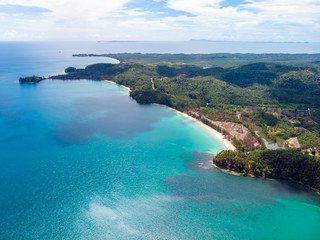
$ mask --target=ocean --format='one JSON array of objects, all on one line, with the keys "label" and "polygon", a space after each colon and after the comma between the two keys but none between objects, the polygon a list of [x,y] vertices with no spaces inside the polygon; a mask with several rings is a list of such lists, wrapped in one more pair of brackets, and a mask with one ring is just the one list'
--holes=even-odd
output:
[{"label": "ocean", "polygon": [[[87,240],[108,239],[288,239],[320,240],[320,195],[305,188],[287,181],[271,180],[232,176],[213,168],[210,163],[213,155],[223,150],[223,145],[196,123],[164,107],[156,105],[140,105],[130,98],[127,91],[118,85],[103,81],[77,80],[71,81],[45,80],[35,85],[29,84],[19,85],[18,77],[33,75],[48,76],[60,73],[68,66],[80,67],[99,62],[117,63],[113,59],[101,58],[73,58],[71,54],[84,53],[147,52],[195,52],[210,53],[220,46],[205,47],[195,41],[189,44],[140,42],[116,43],[45,43],[1,42],[0,47],[0,228],[0,240],[81,239]],[[249,51],[249,45],[240,49],[238,45],[226,46],[223,52]],[[319,52],[319,45],[313,46],[308,52]],[[265,52],[272,51],[269,45],[259,49]],[[293,46],[292,51],[308,51]],[[301,42],[302,47],[309,45]]]}]

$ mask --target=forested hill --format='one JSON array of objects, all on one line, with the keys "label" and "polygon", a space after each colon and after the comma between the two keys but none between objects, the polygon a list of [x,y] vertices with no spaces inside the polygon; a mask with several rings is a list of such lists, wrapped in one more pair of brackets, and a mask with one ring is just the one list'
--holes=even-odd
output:
[{"label": "forested hill", "polygon": [[131,96],[139,103],[160,103],[182,111],[195,111],[212,120],[234,122],[242,124],[250,129],[252,133],[257,130],[269,141],[278,141],[282,143],[296,136],[302,148],[316,148],[320,150],[319,134],[320,130],[320,68],[282,65],[278,64],[256,63],[227,68],[215,67],[207,68],[186,64],[153,64],[122,63],[118,64],[98,64],[90,65],[83,69],[78,69],[70,67],[65,70],[67,74],[51,77],[55,79],[77,79],[110,80],[132,88]]},{"label": "forested hill", "polygon": [[92,56],[109,57],[117,59],[122,62],[138,63],[143,64],[156,64],[164,62],[171,63],[186,63],[195,65],[203,67],[217,66],[224,67],[229,67],[246,64],[259,62],[280,64],[289,65],[312,66],[316,67],[320,65],[320,54],[251,54],[249,53],[245,54],[235,53],[237,54],[225,53],[203,54],[175,54],[137,53],[119,53],[117,54],[77,54],[72,56],[81,57],[88,57]]},{"label": "forested hill", "polygon": [[252,175],[256,177],[287,179],[306,186],[312,189],[320,192],[320,161],[318,158],[304,154],[301,151],[294,149],[288,150],[273,150],[255,151],[248,153],[239,153],[231,151],[222,151],[215,157],[213,161],[218,167],[243,174],[244,175]]},{"label": "forested hill", "polygon": [[[281,177],[294,180],[313,188],[319,189],[320,170],[318,157],[320,150],[320,68],[313,65],[307,66],[303,64],[291,65],[258,62],[225,68],[214,66],[204,68],[196,65],[175,63],[144,64],[134,63],[106,64],[98,64],[90,65],[83,69],[77,69],[72,67],[66,68],[66,74],[52,77],[52,79],[78,79],[111,80],[117,83],[131,88],[130,96],[139,103],[160,103],[191,114],[220,132],[233,142],[239,153],[219,154],[215,160],[218,165],[229,169],[254,175],[260,177]],[[287,148],[297,148],[296,152],[264,150],[266,152],[258,152],[266,146],[263,140],[281,145]],[[290,163],[290,158],[298,155],[297,161]],[[223,166],[227,156],[228,164]],[[245,155],[247,151],[251,151],[249,155]]]},{"label": "forested hill", "polygon": [[[320,73],[319,68],[309,67],[299,67],[274,64],[256,63],[227,68],[216,67],[204,68],[197,66],[182,64],[151,64],[146,65],[131,63],[115,64],[100,64],[90,65],[83,69],[68,68],[66,71],[67,75],[60,75],[52,78],[69,79],[111,79],[118,83],[131,87],[133,98],[139,91],[139,95],[144,91],[152,91],[162,95],[167,98],[168,104],[181,110],[185,109],[210,105],[225,104],[277,107],[281,105],[300,104],[304,104],[309,107],[320,107]],[[138,101],[147,103],[157,101],[149,97],[145,98],[141,97]],[[152,88],[151,79],[152,77],[155,89]]]}]

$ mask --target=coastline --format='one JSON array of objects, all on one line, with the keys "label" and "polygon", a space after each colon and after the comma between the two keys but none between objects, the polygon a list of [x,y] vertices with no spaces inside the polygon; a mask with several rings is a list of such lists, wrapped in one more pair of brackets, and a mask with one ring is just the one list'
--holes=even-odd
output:
[{"label": "coastline", "polygon": [[103,57],[108,58],[114,60],[118,61],[116,62],[118,63],[114,63],[117,64],[122,63],[122,61],[121,60],[114,57],[104,56],[106,55],[92,54],[73,54],[72,57]]},{"label": "coastline", "polygon": [[132,90],[130,88],[120,84],[117,84],[117,83],[110,80],[101,80],[104,81],[120,86],[125,89],[126,89],[128,93],[129,95]]},{"label": "coastline", "polygon": [[225,148],[225,150],[229,150],[236,151],[236,149],[234,145],[228,140],[224,138],[224,137],[221,133],[216,130],[205,124],[199,120],[195,118],[194,118],[187,114],[183,112],[181,112],[175,109],[161,104],[156,104],[165,107],[187,118],[193,121],[199,125],[211,135],[217,139],[218,141],[222,143]]},{"label": "coastline", "polygon": [[[171,107],[166,106],[166,105],[155,103],[153,103],[153,104],[162,106],[175,112],[191,120],[202,127],[205,131],[206,131],[216,139],[224,145],[225,150],[229,150],[236,151],[236,149],[234,145],[229,140],[225,139],[223,135],[219,132],[216,130],[205,124],[199,120],[195,118],[194,118],[187,114],[183,112],[177,110]],[[129,95],[132,90],[130,88],[123,85],[118,84],[113,81],[109,80],[102,80],[114,84],[115,84],[122,87],[127,90],[127,91]]]},{"label": "coastline", "polygon": [[219,167],[214,163],[212,163],[213,167],[224,173],[225,173],[236,176],[244,176],[244,174],[243,174],[233,171],[227,169],[223,169]]},{"label": "coastline", "polygon": [[[171,107],[166,106],[166,105],[156,103],[152,103],[158,105],[159,105],[166,108],[171,110],[182,116],[187,118],[193,121],[200,126],[217,140],[222,143],[225,149],[222,150],[227,150],[236,151],[236,149],[232,142],[224,138],[223,134],[214,129],[197,119],[191,116],[186,113],[179,111]],[[235,176],[248,176],[254,178],[258,178],[253,175],[249,174],[249,175],[244,174],[230,170],[218,167],[212,160],[210,162],[213,167],[221,171],[221,172]],[[311,190],[320,193],[320,190],[314,188],[303,183],[290,178],[279,176],[275,176],[277,177],[272,177],[269,179],[279,179],[288,180],[306,187]],[[129,87],[122,85],[110,80],[102,80],[100,81],[105,81],[119,86],[127,90],[128,95],[130,96],[130,92],[132,91]]]}]

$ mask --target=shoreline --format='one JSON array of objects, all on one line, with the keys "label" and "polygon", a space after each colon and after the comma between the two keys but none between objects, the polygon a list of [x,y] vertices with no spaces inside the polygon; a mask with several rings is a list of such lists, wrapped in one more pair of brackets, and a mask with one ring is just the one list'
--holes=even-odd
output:
[{"label": "shoreline", "polygon": [[114,57],[110,57],[102,55],[96,54],[73,54],[72,57],[103,57],[111,59],[116,61],[118,62],[114,64],[119,64],[123,62],[121,60]]},{"label": "shoreline", "polygon": [[222,172],[225,173],[235,176],[243,176],[245,175],[231,170],[225,169],[219,167],[214,163],[212,163],[213,167]]},{"label": "shoreline", "polygon": [[246,177],[257,178],[254,175],[250,174],[247,175],[242,173],[237,172],[232,170],[221,168],[214,163],[212,162],[213,167],[220,171],[224,173],[226,173],[230,175],[237,176],[242,176]]},{"label": "shoreline", "polygon": [[225,148],[225,150],[229,150],[236,151],[236,149],[234,145],[228,140],[224,138],[224,137],[221,133],[216,130],[205,124],[199,120],[195,118],[194,118],[187,114],[183,112],[177,110],[171,107],[170,107],[160,104],[154,103],[157,105],[163,106],[191,120],[200,126],[216,139],[220,142],[222,143],[222,144]]},{"label": "shoreline", "polygon": [[[234,145],[229,140],[225,139],[223,135],[219,132],[216,130],[205,124],[199,120],[195,118],[194,118],[187,114],[183,112],[177,110],[171,107],[169,107],[165,105],[156,103],[151,103],[153,104],[161,106],[171,110],[189,119],[194,122],[200,126],[207,132],[216,139],[224,146],[225,150],[229,150],[236,151],[236,149]],[[132,90],[130,88],[120,84],[117,84],[116,82],[109,80],[102,80],[120,86],[127,90],[127,91],[129,95]]]},{"label": "shoreline", "polygon": [[[224,150],[229,150],[236,151],[236,149],[234,145],[228,140],[224,138],[224,137],[221,133],[200,121],[200,120],[196,119],[185,113],[177,110],[171,107],[169,107],[165,105],[156,103],[151,103],[153,104],[161,106],[171,110],[182,116],[187,118],[194,122],[200,126],[222,144],[225,148]],[[256,178],[255,176],[251,175],[252,174],[247,175],[237,172],[231,170],[225,169],[219,167],[211,160],[210,162],[212,167],[224,173],[235,176],[247,176],[252,178]],[[275,179],[288,180],[295,183],[303,186],[315,192],[320,193],[320,190],[314,188],[300,182],[294,180],[290,178],[279,176],[281,177],[274,177],[269,179]],[[110,80],[102,80],[119,86],[123,88],[127,91],[127,92],[130,97],[130,92],[132,91],[130,88]]]},{"label": "shoreline", "polygon": [[129,95],[132,90],[130,88],[120,84],[117,84],[116,82],[109,80],[101,80],[104,81],[120,86],[125,89],[126,89],[128,93]]}]

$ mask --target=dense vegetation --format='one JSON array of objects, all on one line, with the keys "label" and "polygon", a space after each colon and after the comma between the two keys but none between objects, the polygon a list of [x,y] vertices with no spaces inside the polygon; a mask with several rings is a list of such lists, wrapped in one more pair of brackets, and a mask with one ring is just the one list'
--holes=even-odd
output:
[{"label": "dense vegetation", "polygon": [[43,77],[35,76],[30,76],[28,77],[20,77],[19,79],[19,83],[37,83],[43,80],[44,79]]},{"label": "dense vegetation", "polygon": [[109,57],[117,59],[123,62],[127,62],[145,64],[152,64],[164,62],[177,63],[186,63],[203,67],[217,66],[224,67],[228,67],[247,64],[252,63],[260,62],[271,63],[275,63],[287,65],[293,65],[318,66],[320,65],[320,54],[249,54],[235,54],[225,53],[203,54],[165,54],[145,53],[147,54],[139,53],[120,53],[116,54],[81,54],[73,55],[79,57],[94,56]]},{"label": "dense vegetation", "polygon": [[279,178],[291,180],[317,190],[320,191],[320,162],[319,158],[313,157],[303,153],[296,149],[290,149],[288,150],[258,150],[247,153],[242,153],[231,151],[222,151],[215,157],[213,161],[218,167],[238,172],[247,175],[252,175],[256,177],[271,178]]},{"label": "dense vegetation", "polygon": [[[188,55],[182,54],[116,54],[111,56],[122,60],[121,64],[98,64],[90,65],[83,69],[77,69],[72,67],[66,68],[66,75],[54,76],[53,79],[78,79],[111,80],[117,83],[131,88],[130,96],[139,103],[160,103],[179,110],[192,113],[207,124],[217,129],[234,143],[239,152],[223,152],[216,157],[215,161],[218,166],[259,177],[279,177],[291,179],[314,188],[319,188],[319,160],[315,157],[320,155],[320,69],[317,65],[320,55],[313,55],[301,54],[297,55],[279,54],[209,54],[205,55],[195,54]],[[234,122],[247,128],[251,136],[242,141],[230,135],[227,130],[215,125],[212,121]],[[299,150],[274,151],[262,150],[266,147],[262,144],[253,151],[252,144],[246,144],[247,139],[256,138],[261,144],[261,136],[269,142],[276,142],[280,145],[284,144],[292,148],[298,148]],[[247,62],[243,65],[234,65],[240,62]],[[174,63],[160,63],[167,60]],[[151,64],[141,64],[150,60]],[[228,67],[222,68],[225,63]]]},{"label": "dense vegetation", "polygon": [[[83,69],[67,68],[68,75],[62,76],[58,76],[58,78],[82,78],[102,80],[103,79],[111,79],[117,82],[133,88],[133,90],[137,89],[151,90],[151,85],[150,78],[154,78],[156,89],[153,90],[174,95],[179,95],[187,100],[186,105],[197,105],[202,106],[206,105],[229,104],[248,106],[266,106],[277,107],[283,104],[306,104],[311,107],[319,107],[320,103],[320,74],[319,69],[315,68],[299,67],[290,67],[272,64],[258,63],[224,69],[219,67],[205,68],[189,65],[172,65],[174,64],[146,65],[128,63],[115,65],[111,64],[99,64],[91,65]],[[291,80],[295,83],[290,85]]]},{"label": "dense vegetation", "polygon": [[[243,124],[252,131],[257,130],[269,141],[283,143],[289,138],[298,137],[304,149],[309,148],[316,148],[315,151],[319,151],[320,116],[319,112],[320,102],[320,68],[286,66],[277,64],[256,63],[228,68],[215,67],[207,68],[185,64],[153,64],[145,65],[134,63],[123,63],[121,64],[99,64],[89,65],[84,69],[66,68],[67,75],[63,75],[52,77],[63,79],[92,79],[99,80],[108,79],[131,88],[131,96],[140,103],[158,103],[173,107],[182,111],[195,110],[214,120],[237,122]],[[241,113],[241,118],[237,118],[237,113]]]}]

